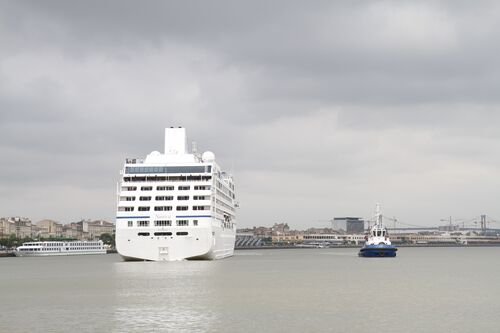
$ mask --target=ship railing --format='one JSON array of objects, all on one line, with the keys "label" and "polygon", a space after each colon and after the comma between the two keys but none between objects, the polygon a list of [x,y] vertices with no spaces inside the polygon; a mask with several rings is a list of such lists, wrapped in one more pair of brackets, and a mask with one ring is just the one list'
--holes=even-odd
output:
[{"label": "ship railing", "polygon": [[132,176],[128,175],[123,177],[123,182],[153,182],[158,181],[162,182],[165,181],[194,182],[204,182],[211,181],[212,176],[173,176],[156,175],[142,176]]}]

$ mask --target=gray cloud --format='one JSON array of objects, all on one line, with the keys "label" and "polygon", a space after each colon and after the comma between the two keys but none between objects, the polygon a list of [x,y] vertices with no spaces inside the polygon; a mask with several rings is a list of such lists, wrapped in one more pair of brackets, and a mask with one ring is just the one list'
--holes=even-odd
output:
[{"label": "gray cloud", "polygon": [[87,216],[113,219],[115,206],[115,185],[123,159],[163,149],[163,128],[172,125],[186,126],[191,139],[197,140],[200,148],[214,150],[222,165],[234,170],[242,207],[239,220],[242,226],[287,221],[297,227],[311,226],[335,215],[368,215],[376,201],[382,201],[388,213],[414,224],[437,224],[442,216],[472,217],[483,213],[500,216],[495,200],[498,195],[499,163],[498,107],[500,23],[497,2],[433,1],[403,2],[382,1],[292,2],[181,2],[151,1],[146,5],[130,1],[18,1],[0,3],[0,162],[0,215],[26,215],[36,219],[50,216],[66,221]]}]

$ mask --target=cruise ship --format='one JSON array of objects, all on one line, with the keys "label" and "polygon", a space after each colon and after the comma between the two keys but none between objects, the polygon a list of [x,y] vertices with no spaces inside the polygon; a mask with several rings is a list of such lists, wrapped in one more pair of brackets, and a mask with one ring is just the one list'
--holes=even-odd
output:
[{"label": "cruise ship", "polygon": [[106,250],[102,241],[55,241],[29,242],[23,243],[23,245],[16,248],[14,252],[15,256],[23,257],[26,256],[50,256],[73,255],[83,255],[102,254],[106,254]]},{"label": "cruise ship", "polygon": [[200,155],[193,146],[193,151],[188,153],[186,131],[183,127],[165,129],[165,152],[152,151],[144,160],[127,158],[121,172],[118,186],[116,228],[116,249],[124,260],[172,261],[187,259],[192,260],[209,260],[225,258],[234,254],[236,223],[235,213],[237,206],[234,183],[231,175],[223,171],[216,162],[214,153],[207,151]]}]

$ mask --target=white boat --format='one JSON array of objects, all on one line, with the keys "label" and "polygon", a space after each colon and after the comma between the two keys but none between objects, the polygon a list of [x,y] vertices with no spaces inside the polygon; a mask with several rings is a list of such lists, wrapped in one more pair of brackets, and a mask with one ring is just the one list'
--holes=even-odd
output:
[{"label": "white boat", "polygon": [[234,255],[236,224],[235,211],[237,206],[233,177],[222,170],[215,161],[215,155],[209,151],[199,155],[195,149],[190,154],[187,149],[186,132],[184,128],[165,128],[165,153],[153,151],[144,159],[127,159],[122,170],[118,189],[116,227],[116,249],[124,260],[170,261],[188,259],[220,259]]},{"label": "white boat", "polygon": [[106,249],[102,241],[52,241],[30,242],[23,243],[23,245],[16,248],[14,252],[15,255],[20,257],[31,256],[50,256],[73,255],[83,255],[106,254]]}]

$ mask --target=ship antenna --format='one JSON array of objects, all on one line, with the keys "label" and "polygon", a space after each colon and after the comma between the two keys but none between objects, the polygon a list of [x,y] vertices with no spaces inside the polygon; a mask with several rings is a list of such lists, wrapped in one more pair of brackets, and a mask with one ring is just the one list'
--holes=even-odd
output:
[{"label": "ship antenna", "polygon": [[193,141],[192,144],[192,154],[196,155],[197,151],[197,145],[196,141]]},{"label": "ship antenna", "polygon": [[382,226],[382,215],[380,205],[378,202],[376,205],[376,224],[380,224],[378,225]]}]

